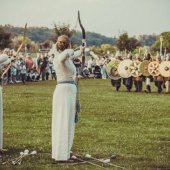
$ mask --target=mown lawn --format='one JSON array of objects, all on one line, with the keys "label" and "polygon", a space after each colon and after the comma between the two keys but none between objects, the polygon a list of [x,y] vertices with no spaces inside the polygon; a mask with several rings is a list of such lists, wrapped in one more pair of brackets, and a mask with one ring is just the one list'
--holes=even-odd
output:
[{"label": "mown lawn", "polygon": [[[113,164],[119,165],[129,170],[170,170],[170,94],[157,94],[154,86],[152,94],[130,92],[126,92],[125,88],[122,86],[119,92],[115,92],[114,88],[111,85],[110,80],[80,80],[81,111],[80,122],[76,125],[76,129],[73,149],[73,153],[81,155],[89,154],[97,158],[109,158],[113,153],[117,155],[116,159],[112,160]],[[51,124],[52,96],[55,86],[55,81],[41,82],[5,86],[3,90],[4,110],[4,148],[9,150],[0,157],[0,163],[8,159],[17,157],[22,150],[27,149],[37,151],[37,155],[24,158],[21,165],[14,166],[12,165],[0,165],[0,169],[36,169],[52,169],[67,170],[100,169],[89,165],[84,164],[76,165],[53,164],[51,157]],[[107,169],[114,169],[113,166]]]}]

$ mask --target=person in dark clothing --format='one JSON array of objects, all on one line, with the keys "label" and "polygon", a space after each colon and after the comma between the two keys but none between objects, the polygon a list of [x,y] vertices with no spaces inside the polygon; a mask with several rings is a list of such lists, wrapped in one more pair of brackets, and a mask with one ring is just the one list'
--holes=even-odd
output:
[{"label": "person in dark clothing", "polygon": [[[151,93],[151,84],[152,76],[150,75],[151,76],[146,76],[145,79],[146,83],[146,87],[145,92],[147,93]],[[143,60],[153,61],[152,60],[150,53],[146,54],[148,55],[145,55]]]},{"label": "person in dark clothing", "polygon": [[[123,79],[123,83],[126,87],[129,93],[131,91],[133,84],[133,77],[131,76],[127,78],[125,78]],[[131,60],[132,60],[132,56],[130,53],[127,58]]]},{"label": "person in dark clothing", "polygon": [[42,81],[47,80],[48,80],[48,77],[49,73],[47,73],[48,59],[47,55],[46,57],[44,53],[42,53],[40,58],[39,58],[37,62],[38,66],[40,69],[40,75],[42,79]]}]

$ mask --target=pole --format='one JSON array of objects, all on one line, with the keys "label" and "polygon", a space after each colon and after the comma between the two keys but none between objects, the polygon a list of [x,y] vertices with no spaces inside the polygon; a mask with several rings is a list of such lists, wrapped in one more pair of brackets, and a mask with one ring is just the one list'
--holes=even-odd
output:
[{"label": "pole", "polygon": [[25,51],[25,57],[27,53],[27,44],[25,44],[25,49],[24,53]]},{"label": "pole", "polygon": [[160,55],[162,58],[162,48],[163,36],[161,34],[160,39]]}]

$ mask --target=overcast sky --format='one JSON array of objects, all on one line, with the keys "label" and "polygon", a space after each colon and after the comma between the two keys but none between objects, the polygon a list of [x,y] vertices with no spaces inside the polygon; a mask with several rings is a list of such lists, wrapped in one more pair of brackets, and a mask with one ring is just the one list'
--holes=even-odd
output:
[{"label": "overcast sky", "polygon": [[43,26],[53,28],[54,23],[58,24],[63,22],[71,25],[72,28],[79,30],[79,26],[76,27],[77,15],[77,11],[80,10],[81,19],[86,31],[96,32],[106,36],[112,37],[117,36],[124,31],[128,32],[129,35],[152,34],[154,33],[159,34],[165,31],[170,31],[170,0],[0,0],[0,25],[8,24],[16,26],[24,26],[27,21],[28,26]]}]

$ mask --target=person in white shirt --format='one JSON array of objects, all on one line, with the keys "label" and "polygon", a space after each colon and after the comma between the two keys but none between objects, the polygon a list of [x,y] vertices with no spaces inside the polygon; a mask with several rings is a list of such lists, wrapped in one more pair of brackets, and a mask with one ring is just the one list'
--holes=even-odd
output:
[{"label": "person in white shirt", "polygon": [[74,135],[75,124],[76,102],[76,95],[77,91],[76,84],[76,68],[73,62],[73,60],[81,56],[85,48],[86,47],[80,47],[80,50],[75,52],[71,49],[69,49],[70,43],[69,38],[65,35],[61,35],[63,36],[59,36],[56,45],[55,49],[54,50],[53,48],[54,58],[53,62],[57,77],[57,84],[55,90],[53,94],[52,113],[52,157],[55,161],[60,162],[68,162],[72,161],[70,158],[70,154],[73,143]]},{"label": "person in white shirt", "polygon": [[96,66],[96,62],[94,58],[92,57],[88,60],[87,67],[90,72],[90,74],[92,74],[95,66]]},{"label": "person in white shirt", "polygon": [[104,56],[103,56],[100,62],[101,73],[102,75],[102,79],[106,79],[107,77],[106,66],[107,62],[107,58]]}]

